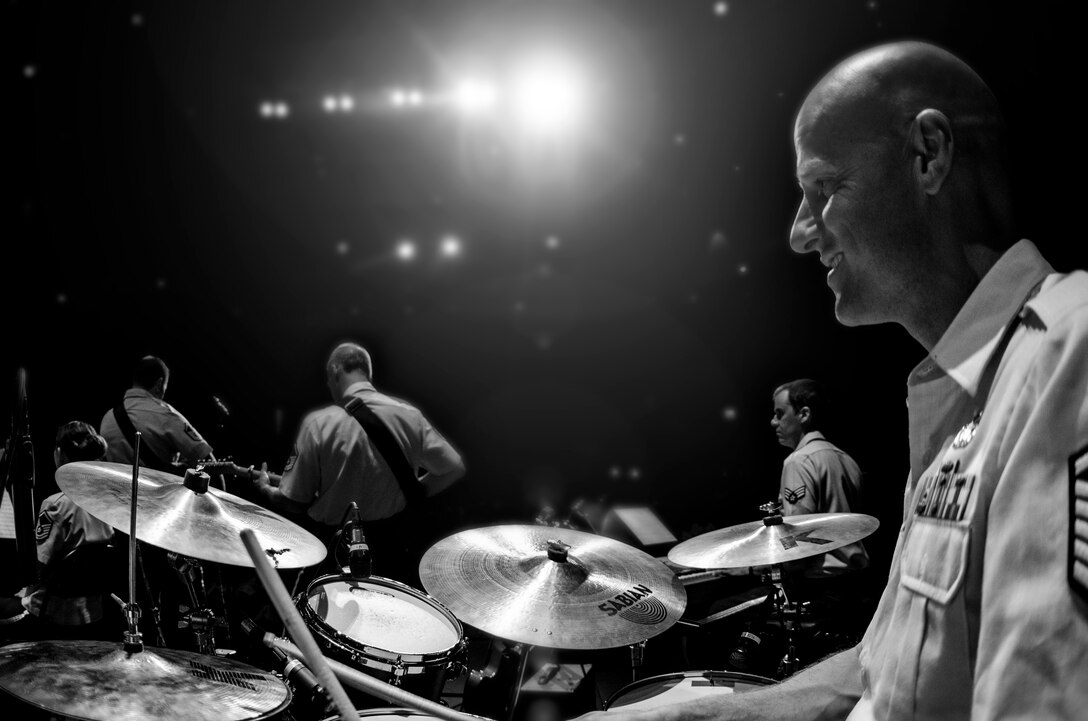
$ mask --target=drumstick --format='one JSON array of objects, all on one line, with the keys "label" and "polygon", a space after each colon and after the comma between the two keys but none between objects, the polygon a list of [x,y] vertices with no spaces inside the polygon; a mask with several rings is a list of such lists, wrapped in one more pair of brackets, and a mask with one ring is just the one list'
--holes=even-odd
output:
[{"label": "drumstick", "polygon": [[340,720],[354,720],[358,718],[358,714],[340,683],[334,675],[300,615],[293,605],[286,589],[259,544],[254,532],[247,528],[240,531],[240,536],[253,563],[264,588],[291,636],[303,650],[303,657],[319,682],[328,692],[339,712]]},{"label": "drumstick", "polygon": [[[328,663],[335,674],[350,686],[398,705],[413,708],[446,721],[492,721],[483,717],[460,712],[382,681],[329,658]],[[296,658],[304,658],[299,648],[287,640],[278,638],[266,632],[263,638],[265,645],[275,648]]]}]

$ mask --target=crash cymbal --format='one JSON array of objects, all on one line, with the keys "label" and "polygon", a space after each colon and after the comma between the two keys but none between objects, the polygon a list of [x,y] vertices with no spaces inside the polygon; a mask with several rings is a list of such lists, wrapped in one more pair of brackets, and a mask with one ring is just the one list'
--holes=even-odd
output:
[{"label": "crash cymbal", "polygon": [[767,519],[715,530],[684,541],[673,547],[667,554],[670,561],[688,567],[704,569],[733,568],[778,564],[798,560],[830,551],[860,540],[874,532],[879,524],[877,519],[868,515],[852,513],[819,513],[790,516],[772,516]]},{"label": "crash cymbal", "polygon": [[678,620],[686,607],[686,591],[666,565],[637,549],[605,537],[570,529],[525,525],[502,525],[462,531],[438,542],[424,554],[420,564],[420,577],[426,591],[447,606],[459,620],[500,638],[532,645],[568,649],[602,649],[637,643],[662,633]]},{"label": "crash cymbal", "polygon": [[[303,568],[322,562],[326,554],[326,547],[317,537],[280,515],[232,494],[212,488],[199,493],[184,485],[180,477],[165,472],[140,467],[137,497],[136,539],[188,557],[230,565],[252,567],[253,563],[240,539],[240,530],[252,529],[274,565],[280,569]],[[93,516],[127,534],[130,530],[131,515],[132,471],[131,465],[97,461],[67,463],[56,470],[58,486],[78,505]]]},{"label": "crash cymbal", "polygon": [[177,650],[148,648],[134,655],[124,651],[121,644],[93,641],[43,641],[11,644],[0,649],[0,689],[29,704],[66,717],[111,721],[123,719],[192,720],[227,721],[264,718],[285,709],[292,697],[289,688],[273,674],[229,659]]}]

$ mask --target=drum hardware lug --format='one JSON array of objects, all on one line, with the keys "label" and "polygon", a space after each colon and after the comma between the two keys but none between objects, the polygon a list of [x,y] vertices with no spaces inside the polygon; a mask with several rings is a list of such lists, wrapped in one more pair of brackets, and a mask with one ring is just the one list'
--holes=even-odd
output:
[{"label": "drum hardware lug", "polygon": [[396,686],[400,686],[402,677],[407,673],[402,657],[398,656],[397,660],[392,665],[393,680],[392,685]]}]

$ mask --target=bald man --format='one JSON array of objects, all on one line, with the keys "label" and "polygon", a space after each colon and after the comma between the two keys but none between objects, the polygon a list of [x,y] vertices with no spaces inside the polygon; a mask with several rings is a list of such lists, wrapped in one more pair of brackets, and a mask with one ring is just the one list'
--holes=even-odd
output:
[{"label": "bald man", "polygon": [[[887,586],[862,642],[769,688],[738,694],[709,696],[665,708],[632,712],[641,721],[664,719],[917,719],[1082,719],[1088,704],[1088,306],[1088,273],[1057,274],[1030,241],[1018,238],[1013,222],[1004,147],[1005,131],[996,100],[977,73],[941,48],[915,41],[873,47],[848,58],[820,80],[802,104],[794,126],[796,173],[803,193],[789,242],[798,253],[818,253],[835,300],[835,316],[846,326],[898,322],[928,353],[908,378],[910,470],[904,518]],[[623,709],[610,712],[608,721],[622,721]]]},{"label": "bald man", "polygon": [[[466,466],[457,450],[436,430],[419,409],[401,400],[379,393],[372,384],[373,370],[369,353],[357,343],[343,343],[333,350],[326,364],[326,381],[334,404],[309,413],[302,422],[293,451],[281,477],[263,470],[253,481],[264,504],[287,513],[305,515],[327,542],[340,527],[351,502],[356,503],[374,559],[375,573],[414,585],[418,583],[413,571],[420,559],[409,555],[419,547],[410,540],[427,537],[428,529],[404,527],[402,513],[416,492],[412,486],[404,487],[395,470],[399,466],[412,477],[406,481],[419,487],[419,495],[434,496],[464,476]],[[373,419],[388,430],[391,445],[383,449],[373,428],[368,432],[355,413],[370,411]]]}]

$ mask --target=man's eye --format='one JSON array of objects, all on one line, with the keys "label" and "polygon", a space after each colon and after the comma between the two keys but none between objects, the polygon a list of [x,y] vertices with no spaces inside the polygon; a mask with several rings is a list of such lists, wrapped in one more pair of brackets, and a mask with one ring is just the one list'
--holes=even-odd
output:
[{"label": "man's eye", "polygon": [[826,198],[831,196],[835,192],[836,188],[835,182],[831,180],[824,180],[819,182],[818,187],[821,196]]}]

